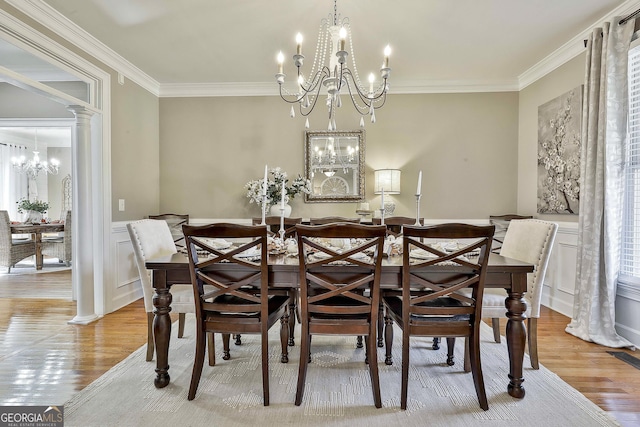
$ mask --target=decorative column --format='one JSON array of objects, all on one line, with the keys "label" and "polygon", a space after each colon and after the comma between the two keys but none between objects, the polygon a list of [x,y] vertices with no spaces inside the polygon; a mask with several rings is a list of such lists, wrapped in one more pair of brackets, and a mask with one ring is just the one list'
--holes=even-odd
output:
[{"label": "decorative column", "polygon": [[74,228],[72,243],[72,259],[73,267],[72,282],[77,296],[77,315],[68,323],[77,324],[87,324],[99,318],[95,313],[94,290],[93,223],[92,172],[91,127],[90,122],[93,112],[81,106],[73,105],[66,108],[75,115],[75,140],[72,144],[72,176],[75,183],[75,194],[73,194],[72,221]]}]

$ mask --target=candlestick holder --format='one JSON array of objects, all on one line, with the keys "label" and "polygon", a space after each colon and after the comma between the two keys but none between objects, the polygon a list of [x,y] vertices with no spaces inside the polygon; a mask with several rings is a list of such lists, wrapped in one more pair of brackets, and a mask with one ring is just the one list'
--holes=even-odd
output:
[{"label": "candlestick holder", "polygon": [[380,210],[381,220],[381,225],[382,225],[386,224],[384,223],[385,213],[385,209],[383,208],[378,209]]},{"label": "candlestick holder", "polygon": [[284,206],[281,206],[280,211],[280,223],[279,236],[282,242],[284,242],[284,236],[285,232],[284,223],[284,214],[285,210]]},{"label": "candlestick holder", "polygon": [[265,218],[266,216],[266,202],[267,198],[266,194],[262,196],[261,209],[262,212],[261,213],[262,216],[260,225],[265,226],[266,226]]},{"label": "candlestick holder", "polygon": [[421,194],[416,194],[416,221],[414,225],[416,226],[420,226],[420,202]]}]

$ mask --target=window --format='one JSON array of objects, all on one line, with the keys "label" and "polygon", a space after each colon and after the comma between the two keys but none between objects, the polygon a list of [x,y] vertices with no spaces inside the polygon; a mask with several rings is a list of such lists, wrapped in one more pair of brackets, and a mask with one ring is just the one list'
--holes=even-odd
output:
[{"label": "window", "polygon": [[640,284],[640,42],[631,49],[629,55],[629,116],[628,129],[629,135],[626,153],[625,192],[623,219],[623,232],[621,254],[621,281]]}]

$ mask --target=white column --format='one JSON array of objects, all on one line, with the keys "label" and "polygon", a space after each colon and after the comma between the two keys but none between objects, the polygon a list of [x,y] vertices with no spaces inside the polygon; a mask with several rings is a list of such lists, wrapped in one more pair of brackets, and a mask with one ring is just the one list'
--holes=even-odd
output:
[{"label": "white column", "polygon": [[93,112],[81,106],[68,106],[68,110],[74,113],[76,119],[74,140],[72,144],[73,181],[76,185],[73,196],[72,221],[74,225],[72,245],[72,256],[73,270],[72,279],[77,299],[77,315],[68,323],[79,324],[87,324],[99,318],[95,313],[94,292],[93,221],[92,172],[91,127],[90,122]]}]

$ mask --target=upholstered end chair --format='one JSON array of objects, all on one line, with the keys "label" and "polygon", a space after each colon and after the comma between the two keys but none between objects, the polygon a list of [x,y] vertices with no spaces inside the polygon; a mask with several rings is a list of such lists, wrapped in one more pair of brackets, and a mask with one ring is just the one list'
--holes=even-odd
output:
[{"label": "upholstered end chair", "polygon": [[10,273],[12,267],[18,262],[25,258],[35,255],[36,250],[34,241],[30,239],[12,239],[10,224],[10,219],[7,211],[0,211],[0,266],[7,267],[7,273]]},{"label": "upholstered end chair", "polygon": [[[534,271],[528,274],[527,283],[527,292],[524,296],[527,304],[526,312],[528,329],[528,342],[531,364],[534,369],[539,369],[537,349],[537,320],[540,316],[540,307],[544,280],[558,226],[554,223],[535,219],[528,219],[524,220],[512,220],[509,225],[499,255],[528,262],[534,265]],[[500,342],[499,319],[506,316],[505,300],[508,295],[504,289],[486,288],[483,297],[482,318],[491,318],[496,342]]]},{"label": "upholstered end chair", "polygon": [[[133,245],[136,263],[139,272],[148,324],[148,337],[146,361],[152,360],[155,347],[153,333],[154,306],[153,301],[154,290],[152,285],[151,272],[144,267],[147,260],[169,255],[176,253],[177,249],[170,229],[166,221],[162,220],[145,219],[126,224]],[[191,284],[176,284],[171,287],[172,301],[171,305],[172,311],[179,313],[178,330],[178,337],[182,338],[184,331],[185,313],[195,313],[195,308],[193,290]]]}]

